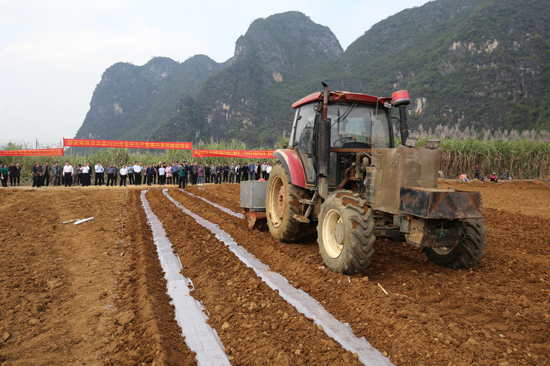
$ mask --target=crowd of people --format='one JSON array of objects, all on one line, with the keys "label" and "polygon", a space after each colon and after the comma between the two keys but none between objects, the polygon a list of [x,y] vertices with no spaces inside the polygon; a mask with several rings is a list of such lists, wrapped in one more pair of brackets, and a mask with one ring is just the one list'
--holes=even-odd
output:
[{"label": "crowd of people", "polygon": [[[474,172],[474,178],[482,182],[486,180],[488,178],[481,172],[481,168],[478,166],[476,166]],[[511,177],[508,169],[505,169],[501,176],[500,175],[500,179],[507,180],[511,180],[512,178]],[[497,173],[493,171],[489,178],[491,182],[493,182],[497,183],[499,178],[497,175]],[[462,173],[459,177],[461,181],[465,182],[470,183],[470,180],[468,178],[466,173]],[[442,172],[440,171],[439,177],[442,178]]]},{"label": "crowd of people", "polygon": [[[52,165],[47,160],[43,166],[39,161],[32,168],[33,187],[48,186],[51,182],[53,186],[88,186],[92,185],[99,186],[124,186],[128,184],[137,185],[178,185],[181,189],[189,185],[201,185],[205,183],[221,184],[226,183],[238,183],[249,180],[268,180],[272,169],[272,163],[265,161],[263,163],[250,161],[250,163],[241,165],[235,161],[230,165],[226,163],[208,164],[193,162],[189,164],[185,161],[181,163],[177,162],[170,164],[160,161],[156,164],[145,164],[138,162],[123,164],[120,168],[115,164],[110,164],[103,166],[100,161],[92,167],[89,163],[72,165],[67,160],[63,166],[56,162]],[[22,169],[18,163],[8,166],[0,164],[0,170],[3,186],[7,187],[8,178],[11,186],[19,185]]]}]

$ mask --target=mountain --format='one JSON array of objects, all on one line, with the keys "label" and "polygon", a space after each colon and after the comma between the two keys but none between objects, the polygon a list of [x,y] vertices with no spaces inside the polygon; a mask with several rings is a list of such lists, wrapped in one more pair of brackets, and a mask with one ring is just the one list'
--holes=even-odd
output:
[{"label": "mountain", "polygon": [[82,125],[76,134],[76,138],[147,140],[159,125],[178,112],[177,107],[178,100],[187,95],[194,97],[206,79],[214,73],[230,64],[231,60],[222,64],[217,63],[205,55],[197,55],[181,63],[175,61],[169,58],[159,57],[153,58],[143,66],[138,66],[121,62],[113,65],[104,72],[99,83],[94,91],[89,110]]},{"label": "mountain", "polygon": [[347,90],[388,97],[394,91],[407,88],[411,96],[409,123],[413,129],[421,124],[425,129],[439,124],[480,129],[550,129],[550,10],[545,1],[538,0],[436,0],[419,7],[405,10],[377,23],[343,51],[337,39],[329,28],[315,23],[302,13],[288,12],[256,20],[250,26],[247,32],[236,41],[234,56],[224,64],[218,64],[204,56],[197,56],[179,64],[169,59],[153,59],[142,67],[118,63],[106,71],[92,98],[91,109],[76,137],[108,137],[176,141],[191,141],[238,138],[255,147],[260,139],[271,145],[284,134],[289,135],[293,117],[291,103],[312,92],[321,90],[321,81],[327,82],[332,90]]},{"label": "mountain", "polygon": [[[197,94],[197,102],[201,106],[203,120],[189,119],[185,109],[159,127],[153,136],[154,140],[178,139],[183,140],[239,138],[249,142],[256,142],[261,134],[263,140],[272,143],[282,135],[283,130],[290,131],[292,115],[290,106],[294,101],[310,91],[303,89],[301,81],[318,77],[321,71],[340,57],[343,52],[338,40],[329,28],[315,23],[302,13],[296,12],[288,12],[256,20],[251,25],[245,35],[237,40],[232,64],[209,78]],[[185,131],[183,136],[175,131]]]},{"label": "mountain", "polygon": [[547,2],[539,0],[440,0],[427,3],[421,7],[405,10],[378,23],[350,45],[343,55],[327,73],[331,87],[389,96],[395,90],[408,89],[413,103],[410,107],[412,125],[434,126],[438,124],[480,128],[550,129],[550,103],[547,97],[550,91],[550,11]]}]

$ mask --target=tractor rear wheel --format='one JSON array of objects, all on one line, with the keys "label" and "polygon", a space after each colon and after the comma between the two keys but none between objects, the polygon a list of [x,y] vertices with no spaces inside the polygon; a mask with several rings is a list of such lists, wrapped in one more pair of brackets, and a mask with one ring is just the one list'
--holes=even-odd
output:
[{"label": "tractor rear wheel", "polygon": [[300,199],[307,199],[311,196],[308,191],[292,184],[283,166],[279,163],[275,163],[269,178],[266,193],[266,213],[269,230],[272,236],[278,240],[284,242],[296,242],[305,236],[306,232],[307,223],[302,223],[292,217],[295,215],[302,216]]},{"label": "tractor rear wheel", "polygon": [[471,219],[462,221],[459,225],[463,236],[460,243],[455,247],[424,248],[424,251],[427,255],[429,260],[443,267],[457,270],[460,269],[469,269],[475,267],[480,259],[483,257],[483,250],[486,245],[485,235],[487,230],[482,219],[475,220]]},{"label": "tractor rear wheel", "polygon": [[373,246],[375,239],[373,232],[374,222],[371,211],[366,202],[348,190],[340,190],[332,193],[322,205],[317,228],[318,232],[318,242],[323,260],[327,268],[334,272],[352,275],[363,272],[367,268],[374,253]]}]

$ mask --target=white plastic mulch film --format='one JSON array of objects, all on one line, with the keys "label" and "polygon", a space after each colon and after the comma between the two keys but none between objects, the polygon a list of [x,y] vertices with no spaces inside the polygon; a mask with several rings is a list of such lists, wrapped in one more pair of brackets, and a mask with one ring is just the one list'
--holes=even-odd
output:
[{"label": "white plastic mulch film", "polygon": [[248,267],[254,270],[257,275],[270,287],[305,316],[314,320],[315,324],[322,326],[325,333],[339,343],[345,349],[358,354],[359,361],[368,366],[384,366],[393,365],[389,359],[385,357],[363,337],[359,338],[355,336],[349,324],[340,322],[333,316],[316,300],[303,291],[293,287],[286,278],[279,274],[270,270],[268,266],[263,263],[241,246],[237,244],[229,234],[221,229],[215,224],[204,219],[185,208],[182,204],[173,199],[164,188],[163,194],[173,203],[194,219],[199,224],[211,231],[222,242]]},{"label": "white plastic mulch film", "polygon": [[173,253],[172,246],[158,217],[153,213],[145,196],[146,190],[141,192],[141,201],[153,233],[154,240],[161,265],[165,273],[165,278],[167,282],[167,293],[172,299],[172,304],[175,308],[175,318],[182,331],[186,343],[191,350],[195,352],[198,365],[203,366],[212,366],[231,365],[216,331],[205,322],[208,318],[205,314],[206,308],[189,294],[193,289],[192,281],[181,274],[182,266],[179,257]]}]

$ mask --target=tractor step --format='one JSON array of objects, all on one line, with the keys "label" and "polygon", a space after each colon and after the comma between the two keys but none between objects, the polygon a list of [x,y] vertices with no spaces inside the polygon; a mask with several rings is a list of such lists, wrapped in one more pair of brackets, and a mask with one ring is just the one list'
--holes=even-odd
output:
[{"label": "tractor step", "polygon": [[295,220],[299,222],[307,224],[311,221],[306,217],[299,215],[295,214],[291,217]]},{"label": "tractor step", "polygon": [[316,201],[311,200],[307,200],[302,199],[298,201],[302,204],[309,205],[317,205],[318,202]]}]

